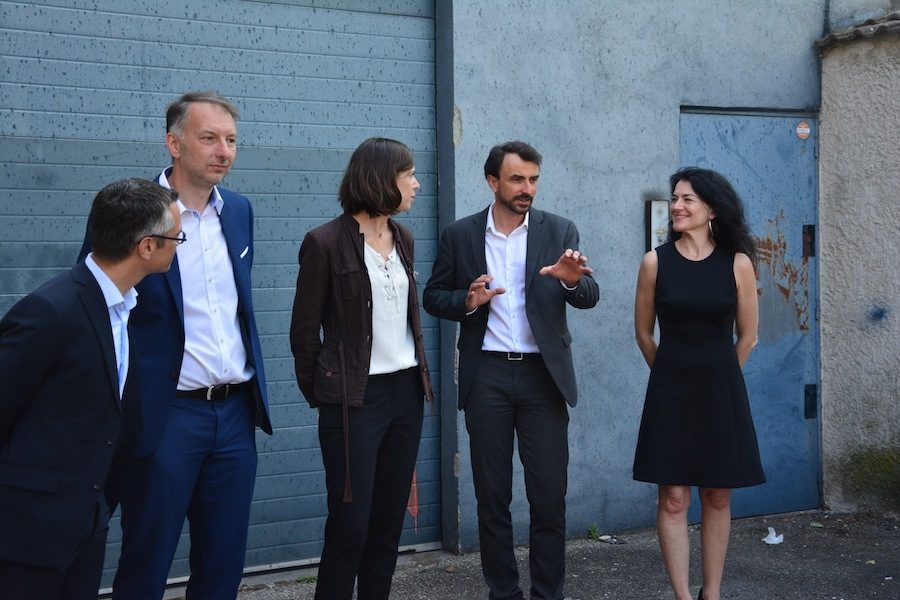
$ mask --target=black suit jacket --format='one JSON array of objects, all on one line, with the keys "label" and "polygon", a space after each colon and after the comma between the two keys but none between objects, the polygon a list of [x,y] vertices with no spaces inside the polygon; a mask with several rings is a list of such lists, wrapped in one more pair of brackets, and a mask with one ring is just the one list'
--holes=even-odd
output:
[{"label": "black suit jacket", "polygon": [[114,346],[108,312],[101,289],[84,263],[49,281],[14,305],[0,322],[0,514],[0,560],[49,568],[62,568],[75,557],[81,545],[113,512],[124,483],[133,449],[129,445],[138,435],[140,411],[129,384],[120,402]]},{"label": "black suit jacket", "polygon": [[[575,407],[577,400],[577,385],[570,346],[572,338],[567,325],[566,306],[589,308],[595,306],[599,298],[599,287],[591,276],[583,276],[575,290],[568,291],[553,277],[541,276],[538,272],[541,267],[554,264],[567,248],[579,249],[579,234],[573,222],[553,214],[531,208],[529,220],[525,274],[526,304],[527,317],[544,361],[554,381],[568,404]],[[423,302],[425,310],[434,316],[459,322],[459,408],[463,409],[481,357],[481,351],[488,320],[489,304],[481,306],[471,315],[466,315],[465,300],[469,286],[479,275],[487,273],[485,250],[485,232],[489,208],[459,220],[444,229],[431,276],[425,288]]]}]

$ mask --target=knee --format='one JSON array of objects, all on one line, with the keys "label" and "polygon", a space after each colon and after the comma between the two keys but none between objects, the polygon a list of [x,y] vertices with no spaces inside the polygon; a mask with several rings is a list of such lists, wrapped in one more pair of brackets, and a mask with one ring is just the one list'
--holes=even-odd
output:
[{"label": "knee", "polygon": [[690,492],[688,487],[686,490],[678,489],[661,489],[659,495],[659,510],[664,513],[670,515],[682,515],[687,513],[690,505]]},{"label": "knee", "polygon": [[561,517],[565,515],[565,492],[559,493],[555,492],[551,493],[548,489],[547,493],[527,494],[532,519],[538,518],[545,519],[553,519]]},{"label": "knee", "polygon": [[701,502],[701,507],[705,510],[712,510],[717,511],[730,510],[730,502],[731,490],[727,489],[706,488],[702,488],[698,491]]}]

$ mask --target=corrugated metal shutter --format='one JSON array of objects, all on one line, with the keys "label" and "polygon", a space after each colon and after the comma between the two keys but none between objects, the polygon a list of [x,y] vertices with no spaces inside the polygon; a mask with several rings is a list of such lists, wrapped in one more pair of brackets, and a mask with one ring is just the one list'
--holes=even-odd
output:
[{"label": "corrugated metal shutter", "polygon": [[[415,232],[421,286],[427,278],[436,249],[437,228],[433,2],[426,0],[267,2],[164,2],[144,0],[70,0],[51,2],[0,2],[0,19],[6,28],[0,40],[0,183],[4,195],[0,211],[0,311],[75,260],[92,196],[106,183],[125,176],[154,177],[169,160],[163,142],[165,106],[187,89],[212,89],[227,96],[240,107],[238,159],[224,186],[250,196],[256,211],[255,303],[265,356],[276,436],[258,435],[259,463],[247,562],[248,567],[316,559],[320,551],[326,505],[314,414],[296,390],[287,335],[296,274],[296,252],[306,231],[340,213],[335,192],[350,153],[367,136],[382,135],[402,140],[413,148],[422,189],[412,212],[402,218]],[[427,412],[418,466],[418,521],[409,518],[401,544],[425,544],[440,540],[440,472],[439,411]],[[104,585],[110,584],[118,555],[120,535],[116,522],[110,535]],[[437,322],[425,314],[426,338],[432,364],[437,368]],[[187,545],[184,537],[171,576],[187,573]]]}]

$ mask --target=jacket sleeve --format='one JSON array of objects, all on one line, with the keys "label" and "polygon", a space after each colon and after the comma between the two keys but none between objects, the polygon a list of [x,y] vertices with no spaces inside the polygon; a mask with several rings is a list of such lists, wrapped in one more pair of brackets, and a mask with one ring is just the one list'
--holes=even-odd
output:
[{"label": "jacket sleeve", "polygon": [[32,294],[14,305],[0,323],[0,389],[4,390],[0,396],[0,449],[4,445],[19,415],[38,392],[39,388],[50,374],[50,370],[56,359],[64,324],[55,306],[41,297]]},{"label": "jacket sleeve", "polygon": [[463,288],[458,287],[461,275],[458,271],[458,253],[459,249],[453,238],[453,231],[448,227],[441,236],[438,253],[433,265],[432,273],[426,285],[423,295],[423,304],[426,311],[433,316],[449,320],[460,321],[468,320],[471,316],[466,314],[465,299],[468,292],[468,282]]},{"label": "jacket sleeve", "polygon": [[[574,290],[566,290],[566,302],[575,308],[584,309],[588,309],[594,307],[597,303],[599,299],[599,288],[598,284],[591,275],[584,275],[580,279],[578,284]],[[579,234],[574,223],[569,222],[565,236],[565,240],[564,249],[570,248],[579,250],[580,244]]]},{"label": "jacket sleeve", "polygon": [[322,347],[320,333],[326,309],[330,302],[330,281],[328,256],[318,239],[312,235],[307,235],[301,245],[299,253],[299,272],[297,282],[290,329],[290,344],[294,359],[296,380],[301,391],[309,404],[314,407],[319,404],[315,399],[313,384],[316,362]]}]

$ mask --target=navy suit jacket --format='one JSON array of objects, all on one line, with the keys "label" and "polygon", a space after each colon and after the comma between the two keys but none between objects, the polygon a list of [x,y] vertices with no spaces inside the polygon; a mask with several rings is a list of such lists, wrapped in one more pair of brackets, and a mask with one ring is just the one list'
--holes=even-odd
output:
[{"label": "navy suit jacket", "polygon": [[[575,407],[577,400],[577,384],[570,346],[572,338],[567,325],[566,306],[589,308],[595,306],[599,298],[599,286],[591,276],[583,276],[574,290],[568,291],[555,278],[538,274],[541,267],[554,264],[567,248],[579,249],[579,234],[573,222],[553,214],[531,208],[528,228],[525,273],[526,315],[544,361],[556,385],[568,404]],[[433,316],[460,322],[458,382],[458,401],[460,410],[464,408],[481,358],[481,351],[489,316],[489,303],[480,307],[471,315],[466,315],[465,300],[471,282],[487,271],[485,248],[485,232],[488,208],[480,212],[460,219],[447,227],[442,234],[432,273],[424,291],[423,302],[425,310]]]},{"label": "navy suit jacket", "polygon": [[[135,352],[144,412],[144,433],[138,447],[138,456],[146,456],[155,450],[168,419],[182,365],[185,338],[183,297],[177,254],[168,272],[148,275],[136,287],[139,294],[137,307],[131,313],[129,325]],[[255,423],[267,433],[272,433],[268,410],[268,402],[263,362],[252,303],[251,272],[253,257],[253,214],[250,202],[246,197],[219,187],[224,203],[219,217],[233,269],[238,298],[238,314],[244,345],[248,358],[256,373],[251,383],[251,395],[255,404]],[[90,248],[89,231],[78,259],[83,260]]]},{"label": "navy suit jacket", "polygon": [[84,263],[49,281],[14,305],[0,322],[0,512],[0,561],[60,569],[76,557],[82,543],[99,527],[104,527],[119,498],[140,429],[140,410],[130,375],[120,403],[115,353],[108,311],[101,289]]}]

